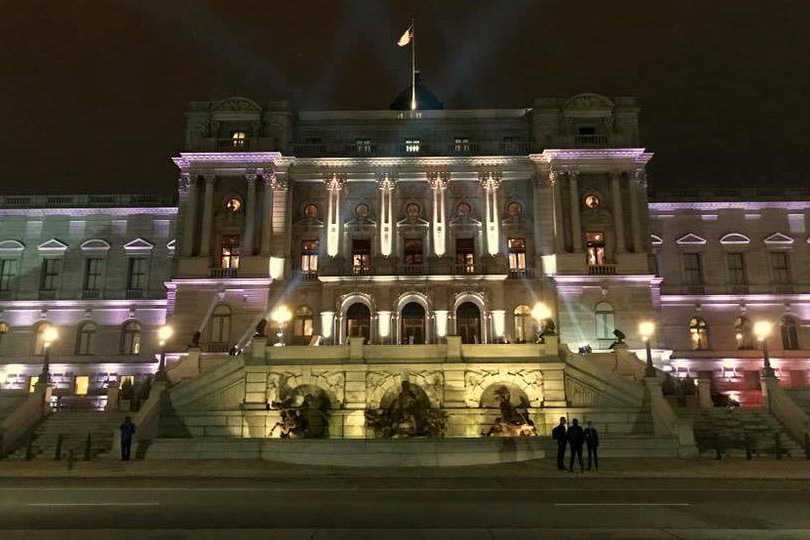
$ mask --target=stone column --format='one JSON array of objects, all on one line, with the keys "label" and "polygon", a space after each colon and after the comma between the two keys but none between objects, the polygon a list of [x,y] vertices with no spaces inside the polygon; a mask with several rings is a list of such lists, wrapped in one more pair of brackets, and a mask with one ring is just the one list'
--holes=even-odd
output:
[{"label": "stone column", "polygon": [[614,220],[614,227],[617,240],[617,245],[616,249],[617,253],[624,253],[626,250],[625,239],[624,218],[621,194],[620,179],[620,173],[616,172],[611,172],[611,178],[612,196]]},{"label": "stone column", "polygon": [[273,193],[272,187],[273,179],[273,173],[264,173],[262,176],[264,193],[262,209],[262,222],[261,243],[260,254],[264,257],[269,257],[271,253],[272,223]]},{"label": "stone column", "polygon": [[288,238],[288,234],[289,186],[287,180],[278,172],[273,175],[271,183],[271,188],[273,192],[272,199],[272,206],[271,225],[273,241],[271,249],[271,254],[282,259],[289,258],[289,254],[290,248]]},{"label": "stone column", "polygon": [[450,172],[429,171],[427,177],[433,192],[433,246],[435,255],[441,257],[445,255],[446,251],[446,222],[445,199],[444,191],[446,190],[449,180]]},{"label": "stone column", "polygon": [[247,191],[246,194],[246,221],[244,234],[244,238],[242,243],[243,247],[240,253],[245,256],[253,256],[254,250],[255,208],[256,210],[255,189],[257,174],[245,174]]},{"label": "stone column", "polygon": [[485,219],[487,252],[493,256],[499,254],[499,218],[498,211],[497,192],[501,179],[500,173],[491,171],[480,174],[480,179],[484,192],[486,200],[486,221]]},{"label": "stone column", "polygon": [[564,241],[564,235],[563,216],[561,203],[560,172],[553,169],[549,171],[549,180],[552,187],[552,191],[554,211],[554,239],[555,253],[560,254],[565,252]]},{"label": "stone column", "polygon": [[633,250],[636,254],[644,251],[644,246],[641,233],[640,212],[639,206],[641,203],[639,197],[639,191],[645,184],[645,173],[644,169],[640,169],[635,172],[635,178],[630,180],[631,212],[632,226]]},{"label": "stone column", "polygon": [[184,218],[184,228],[182,250],[182,255],[186,257],[192,256],[194,251],[197,210],[197,201],[198,197],[196,177],[193,177],[187,173],[182,173],[179,183],[179,189],[181,198],[185,192],[186,208],[186,212]]},{"label": "stone column", "polygon": [[378,188],[380,192],[380,253],[386,257],[390,256],[392,252],[393,236],[394,227],[392,213],[392,193],[395,187],[395,182],[388,173],[382,173],[378,179]]},{"label": "stone column", "polygon": [[213,198],[214,184],[216,176],[213,174],[207,174],[204,176],[205,182],[205,186],[203,206],[203,217],[201,237],[200,256],[207,257],[210,255],[210,249],[212,229],[213,213]]},{"label": "stone column", "polygon": [[340,193],[345,183],[347,177],[343,174],[333,173],[326,178],[325,182],[327,186],[328,196],[327,233],[327,254],[331,257],[336,257],[339,253],[339,245],[341,224],[340,219]]},{"label": "stone column", "polygon": [[578,253],[582,252],[582,236],[580,212],[580,207],[577,172],[572,170],[569,174],[569,187],[570,193],[571,215],[572,241],[573,252]]}]

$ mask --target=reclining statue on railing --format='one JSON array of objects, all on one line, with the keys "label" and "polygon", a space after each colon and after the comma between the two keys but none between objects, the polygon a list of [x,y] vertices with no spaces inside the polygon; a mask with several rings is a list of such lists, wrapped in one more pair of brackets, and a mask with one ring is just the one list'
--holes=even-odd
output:
[{"label": "reclining statue on railing", "polygon": [[499,403],[500,415],[495,422],[490,428],[488,432],[482,433],[482,436],[516,437],[537,436],[537,431],[534,423],[530,418],[528,412],[529,404],[522,395],[520,405],[516,407],[511,404],[511,393],[507,387],[501,386],[495,392],[496,399]]}]

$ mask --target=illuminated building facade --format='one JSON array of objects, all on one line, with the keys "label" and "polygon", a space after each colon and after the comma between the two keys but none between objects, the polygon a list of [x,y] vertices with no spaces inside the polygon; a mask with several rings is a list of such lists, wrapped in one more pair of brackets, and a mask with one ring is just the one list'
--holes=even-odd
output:
[{"label": "illuminated building facade", "polygon": [[810,247],[805,227],[810,201],[806,193],[739,196],[689,194],[648,202],[645,166],[653,155],[640,146],[636,99],[583,94],[568,99],[540,98],[528,109],[444,110],[435,98],[418,111],[393,110],[351,111],[295,111],[285,101],[262,105],[244,98],[192,103],[187,115],[185,150],[173,159],[179,170],[178,201],[171,204],[148,197],[68,196],[0,197],[0,367],[4,388],[25,388],[40,370],[38,330],[46,321],[60,327],[60,339],[54,350],[54,382],[66,392],[100,390],[110,380],[153,373],[156,366],[156,328],[168,319],[176,330],[168,355],[173,363],[185,358],[188,344],[199,345],[200,358],[222,359],[248,348],[258,323],[282,303],[290,309],[292,319],[281,328],[269,323],[268,339],[292,345],[347,345],[351,338],[364,338],[365,344],[408,347],[444,343],[447,336],[460,336],[462,344],[534,343],[537,324],[530,313],[538,301],[549,306],[563,345],[605,350],[615,341],[614,329],[622,329],[632,350],[643,348],[636,330],[640,320],[656,319],[655,364],[691,376],[711,376],[723,392],[758,390],[761,356],[750,334],[754,320],[766,317],[777,325],[771,347],[775,365],[785,385],[805,386],[810,362]]}]

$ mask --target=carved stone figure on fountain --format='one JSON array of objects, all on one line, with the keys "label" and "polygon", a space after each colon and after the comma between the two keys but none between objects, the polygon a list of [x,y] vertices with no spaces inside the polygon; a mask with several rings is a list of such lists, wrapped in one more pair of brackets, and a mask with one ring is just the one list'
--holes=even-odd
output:
[{"label": "carved stone figure on fountain", "polygon": [[272,408],[280,410],[281,421],[276,423],[271,430],[270,435],[271,437],[276,429],[280,429],[280,438],[324,438],[328,436],[329,402],[322,395],[306,393],[303,397],[296,393],[291,393],[284,400],[272,402]]},{"label": "carved stone figure on fountain", "polygon": [[447,417],[446,413],[437,409],[432,409],[426,394],[419,387],[411,385],[409,381],[402,381],[399,392],[389,404],[379,409],[370,409],[365,412],[367,426],[373,430],[376,436],[384,438],[401,438],[419,436],[439,436],[444,433]]},{"label": "carved stone figure on fountain", "polygon": [[507,387],[501,386],[495,391],[495,395],[500,411],[500,415],[488,432],[481,434],[485,436],[516,437],[521,436],[537,436],[537,431],[534,423],[530,418],[528,412],[529,404],[524,396],[520,396],[520,403],[517,407],[511,404],[511,393]]}]

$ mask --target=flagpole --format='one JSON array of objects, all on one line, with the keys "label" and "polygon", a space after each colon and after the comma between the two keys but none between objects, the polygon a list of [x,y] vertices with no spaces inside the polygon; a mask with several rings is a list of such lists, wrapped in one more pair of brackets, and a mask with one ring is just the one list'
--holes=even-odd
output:
[{"label": "flagpole", "polygon": [[415,80],[415,72],[416,74],[415,65],[415,19],[412,17],[411,34],[412,58],[412,89],[411,110],[416,110]]}]

